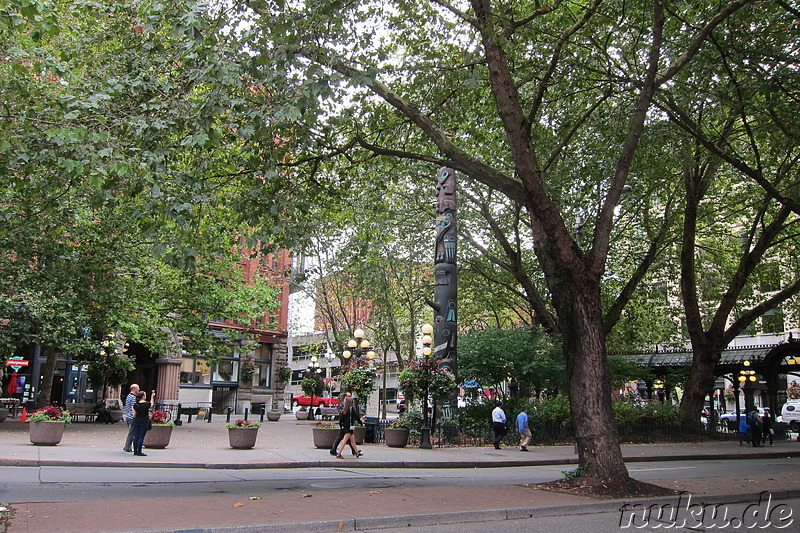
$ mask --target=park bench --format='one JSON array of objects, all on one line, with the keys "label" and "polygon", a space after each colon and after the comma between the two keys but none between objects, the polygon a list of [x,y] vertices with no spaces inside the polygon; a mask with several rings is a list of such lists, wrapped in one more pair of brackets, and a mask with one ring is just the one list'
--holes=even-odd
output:
[{"label": "park bench", "polygon": [[320,407],[320,414],[323,420],[334,420],[338,419],[339,413],[338,408],[334,407]]},{"label": "park bench", "polygon": [[94,411],[96,405],[92,403],[68,403],[64,406],[70,413],[74,422],[78,422],[79,417],[83,417],[83,422],[92,422],[96,420],[97,415]]}]

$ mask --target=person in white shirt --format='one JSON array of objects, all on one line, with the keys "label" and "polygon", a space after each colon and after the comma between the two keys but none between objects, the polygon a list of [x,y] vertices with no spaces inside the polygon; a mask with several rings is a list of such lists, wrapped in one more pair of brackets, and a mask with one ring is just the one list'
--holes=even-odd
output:
[{"label": "person in white shirt", "polygon": [[506,434],[507,430],[506,421],[506,415],[502,408],[502,402],[498,401],[496,406],[492,413],[492,427],[494,435],[494,445],[495,449],[501,449],[500,444],[501,440]]}]

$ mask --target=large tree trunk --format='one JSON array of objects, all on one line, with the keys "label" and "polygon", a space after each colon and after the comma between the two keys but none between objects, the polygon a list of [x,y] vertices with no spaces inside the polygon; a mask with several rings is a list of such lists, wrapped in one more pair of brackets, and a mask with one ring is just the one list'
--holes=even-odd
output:
[{"label": "large tree trunk", "polygon": [[623,489],[630,480],[621,452],[612,409],[610,377],[606,355],[602,316],[598,289],[588,289],[567,297],[568,291],[562,291],[563,296],[554,299],[558,309],[558,314],[563,334],[563,346],[567,363],[570,405],[580,464],[589,466],[585,476],[595,478],[607,486]]},{"label": "large tree trunk", "polygon": [[44,357],[45,361],[41,368],[41,380],[42,384],[40,390],[37,402],[37,407],[41,408],[50,404],[51,398],[53,379],[57,361],[57,354],[53,346],[41,346],[41,353]]},{"label": "large tree trunk", "polygon": [[714,375],[716,364],[719,359],[719,351],[716,355],[710,350],[692,346],[694,351],[692,369],[686,382],[683,396],[680,405],[680,409],[683,425],[690,428],[702,428],[700,417],[707,394],[713,390],[714,380]]}]

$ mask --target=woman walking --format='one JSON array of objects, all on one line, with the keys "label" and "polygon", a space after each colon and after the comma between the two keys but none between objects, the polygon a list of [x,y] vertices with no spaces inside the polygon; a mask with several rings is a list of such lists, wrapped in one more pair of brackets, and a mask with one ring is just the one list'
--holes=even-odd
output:
[{"label": "woman walking", "polygon": [[151,424],[149,416],[149,411],[151,407],[151,402],[146,401],[146,395],[144,391],[139,391],[136,396],[136,402],[133,407],[134,415],[134,438],[133,443],[134,455],[139,456],[146,456],[142,451],[143,442],[146,434],[149,429]]},{"label": "woman walking", "polygon": [[354,456],[359,457],[363,455],[356,445],[354,434],[354,426],[356,421],[360,422],[360,416],[354,404],[352,397],[346,398],[339,418],[340,430],[340,435],[342,439],[337,450],[336,458],[344,459],[341,453],[346,445],[350,444]]}]

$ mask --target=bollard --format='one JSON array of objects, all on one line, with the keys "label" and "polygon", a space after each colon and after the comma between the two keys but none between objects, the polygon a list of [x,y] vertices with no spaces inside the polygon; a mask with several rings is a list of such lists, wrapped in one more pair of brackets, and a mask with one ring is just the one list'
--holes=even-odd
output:
[{"label": "bollard", "polygon": [[207,423],[211,423],[212,415],[213,408],[210,406],[208,410],[206,419]]},{"label": "bollard", "polygon": [[246,408],[244,410],[244,420],[246,421],[248,420],[249,410],[250,409]]},{"label": "bollard", "polygon": [[187,423],[189,423],[189,425],[192,421],[192,412],[191,407],[188,411],[187,416]]},{"label": "bollard", "polygon": [[260,418],[260,423],[263,423],[264,421],[265,406],[266,402],[264,403],[263,403],[261,407]]},{"label": "bollard", "polygon": [[181,405],[179,402],[177,405],[177,414],[176,419],[173,423],[177,426],[182,426],[182,422],[180,418],[181,416]]},{"label": "bollard", "polygon": [[229,407],[227,409],[227,414],[226,423],[230,423],[231,421],[231,417],[232,409],[233,408]]}]

